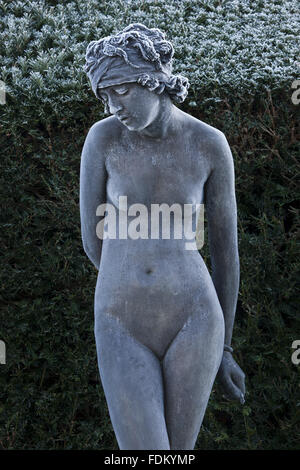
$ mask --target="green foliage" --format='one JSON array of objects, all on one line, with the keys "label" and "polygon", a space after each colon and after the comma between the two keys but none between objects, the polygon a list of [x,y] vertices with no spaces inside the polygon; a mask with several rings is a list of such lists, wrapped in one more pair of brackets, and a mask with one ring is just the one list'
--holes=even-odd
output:
[{"label": "green foliage", "polygon": [[[0,449],[113,449],[117,447],[98,374],[93,329],[93,297],[97,273],[84,254],[81,244],[78,199],[80,155],[86,132],[93,123],[104,116],[102,105],[95,99],[83,70],[85,49],[89,41],[110,34],[135,21],[165,30],[175,47],[174,71],[188,77],[191,83],[189,98],[180,108],[223,131],[227,137],[234,156],[239,219],[241,282],[233,341],[237,360],[247,375],[247,394],[245,407],[224,401],[217,387],[213,390],[197,444],[197,449],[295,449],[298,445],[299,404],[297,399],[299,367],[291,363],[291,343],[300,336],[297,320],[296,272],[299,267],[296,238],[299,227],[296,178],[298,153],[296,107],[291,102],[291,83],[297,77],[295,70],[297,26],[296,19],[296,2],[283,0],[241,2],[196,0],[142,1],[84,1],[59,1],[5,1],[1,3],[0,33],[1,79],[6,83],[7,103],[1,106],[1,149],[2,251],[0,337],[7,345],[7,364],[0,367]],[[208,250],[206,244],[202,252],[208,261]]]}]

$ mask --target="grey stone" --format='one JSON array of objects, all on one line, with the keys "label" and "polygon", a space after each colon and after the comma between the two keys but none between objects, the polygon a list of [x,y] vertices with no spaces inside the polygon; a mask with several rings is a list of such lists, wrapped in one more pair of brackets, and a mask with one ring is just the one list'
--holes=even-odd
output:
[{"label": "grey stone", "polygon": [[[180,110],[174,103],[183,101],[187,94],[188,82],[184,77],[171,75],[173,47],[161,31],[135,23],[114,36],[93,42],[88,46],[86,70],[97,98],[103,100],[111,116],[95,123],[89,130],[82,152],[80,182],[80,211],[83,246],[87,255],[99,272],[95,293],[95,334],[99,371],[112,423],[120,449],[153,450],[181,449],[190,450],[194,448],[213,385],[217,376],[227,397],[244,403],[244,375],[228,350],[224,352],[224,343],[230,346],[239,285],[239,265],[237,235],[237,212],[235,195],[233,158],[227,141],[222,132]],[[211,277],[199,251],[185,249],[186,238],[163,239],[160,232],[158,239],[99,239],[95,231],[100,219],[95,213],[99,205],[109,203],[116,207],[117,226],[123,211],[118,205],[120,196],[127,196],[128,207],[135,203],[142,204],[151,211],[151,204],[204,204],[207,218],[212,269]],[[174,228],[175,215],[170,224]]]}]

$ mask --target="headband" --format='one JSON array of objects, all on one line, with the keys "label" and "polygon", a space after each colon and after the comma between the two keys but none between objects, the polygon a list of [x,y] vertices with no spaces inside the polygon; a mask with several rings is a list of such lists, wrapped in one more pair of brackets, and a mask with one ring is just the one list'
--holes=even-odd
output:
[{"label": "headband", "polygon": [[160,66],[160,70],[157,70],[157,62],[151,62],[143,58],[139,50],[128,48],[127,52],[126,62],[124,57],[117,56],[103,55],[99,58],[92,57],[91,59],[87,57],[87,63],[85,66],[85,70],[90,80],[93,91],[99,100],[98,88],[104,88],[121,84],[126,83],[138,82],[138,79],[142,77],[145,73],[160,81],[164,81],[167,82],[171,76],[171,64],[163,64]]}]

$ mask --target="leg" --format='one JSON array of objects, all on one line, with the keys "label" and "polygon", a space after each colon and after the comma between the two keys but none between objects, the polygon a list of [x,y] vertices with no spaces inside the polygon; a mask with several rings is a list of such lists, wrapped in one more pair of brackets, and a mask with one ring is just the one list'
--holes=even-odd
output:
[{"label": "leg", "polygon": [[126,330],[116,317],[104,313],[96,317],[95,331],[99,369],[112,423],[119,446],[121,450],[166,450],[170,449],[164,414],[164,404],[162,374],[159,360],[149,349],[130,336]]},{"label": "leg", "polygon": [[201,425],[215,378],[222,358],[224,338],[224,322],[222,312],[218,311],[218,315],[212,314],[193,314],[177,335],[166,352],[163,362],[163,370],[165,390],[165,413],[171,449],[193,450]]}]

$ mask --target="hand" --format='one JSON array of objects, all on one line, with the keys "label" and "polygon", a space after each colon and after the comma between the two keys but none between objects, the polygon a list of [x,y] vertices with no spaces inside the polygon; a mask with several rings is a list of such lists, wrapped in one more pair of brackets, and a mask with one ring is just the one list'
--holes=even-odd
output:
[{"label": "hand", "polygon": [[217,379],[221,386],[223,392],[226,398],[230,400],[235,400],[239,401],[243,405],[245,401],[244,397],[245,393],[245,375],[233,358],[230,352],[224,350],[223,356],[219,370],[217,375]]}]

